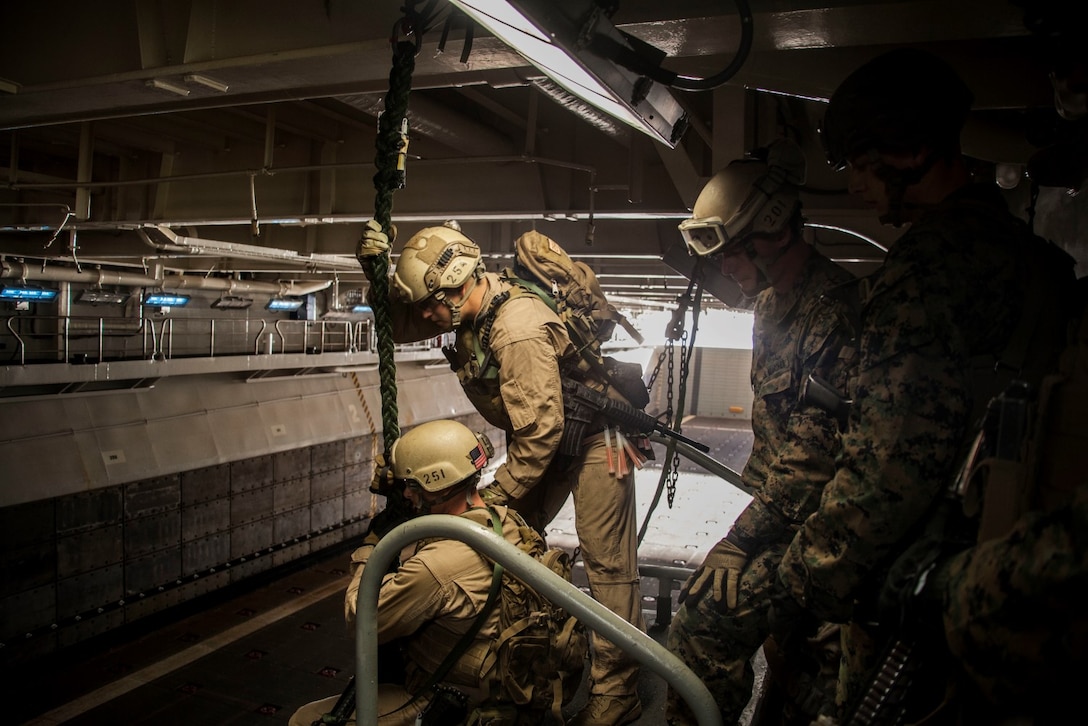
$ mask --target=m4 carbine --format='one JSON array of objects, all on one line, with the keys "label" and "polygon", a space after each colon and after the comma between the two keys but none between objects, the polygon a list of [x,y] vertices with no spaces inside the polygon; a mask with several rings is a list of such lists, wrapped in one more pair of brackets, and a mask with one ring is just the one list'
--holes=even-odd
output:
[{"label": "m4 carbine", "polygon": [[572,379],[564,379],[562,383],[565,421],[564,435],[560,445],[560,453],[572,456],[579,455],[586,427],[598,413],[609,421],[642,434],[656,432],[677,440],[703,452],[709,452],[709,447],[684,436],[668,427],[657,419],[623,402],[612,399],[606,395]]}]

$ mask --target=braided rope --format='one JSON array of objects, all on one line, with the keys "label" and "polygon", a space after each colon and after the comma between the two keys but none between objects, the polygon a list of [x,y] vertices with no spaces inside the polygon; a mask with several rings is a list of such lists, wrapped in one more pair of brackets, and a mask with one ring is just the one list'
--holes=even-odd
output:
[{"label": "braided rope", "polygon": [[[394,47],[393,62],[389,78],[389,89],[385,97],[385,109],[379,119],[375,161],[376,171],[374,178],[376,193],[374,205],[374,218],[381,226],[383,231],[392,239],[391,226],[392,199],[394,191],[403,186],[403,178],[397,168],[397,158],[401,143],[400,124],[406,116],[416,49],[416,44],[409,42],[398,42]],[[358,257],[371,287],[370,298],[374,312],[379,362],[380,389],[382,401],[382,425],[385,453],[399,436],[399,420],[392,320],[389,302],[389,279],[390,260],[387,254],[371,257]]]}]

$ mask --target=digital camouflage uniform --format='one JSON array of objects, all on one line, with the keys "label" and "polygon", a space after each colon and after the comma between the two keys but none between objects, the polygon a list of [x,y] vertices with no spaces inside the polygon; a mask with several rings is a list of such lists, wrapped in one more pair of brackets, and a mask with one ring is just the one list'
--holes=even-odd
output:
[{"label": "digital camouflage uniform", "polygon": [[[573,492],[578,540],[591,594],[597,601],[628,622],[644,630],[637,567],[637,528],[633,471],[621,477],[609,473],[605,443],[600,435],[588,438],[579,457],[573,459],[557,455],[564,424],[560,363],[577,358],[562,321],[534,294],[523,294],[492,272],[483,276],[489,286],[476,320],[463,322],[457,332],[458,375],[467,396],[484,418],[507,433],[507,458],[494,474],[494,482],[510,496],[508,503],[541,533]],[[637,662],[612,644],[594,634],[591,667],[594,694],[623,695],[635,693],[638,674]],[[409,306],[393,302],[394,338],[397,342],[420,340],[438,334],[434,325],[411,312]],[[495,365],[473,376],[489,352]],[[510,297],[493,308],[496,296],[510,293]],[[604,428],[591,422],[586,431],[588,435]],[[486,345],[477,350],[482,333],[487,337]]]},{"label": "digital camouflage uniform", "polygon": [[[840,427],[831,412],[800,402],[802,383],[813,372],[843,392],[852,356],[854,277],[813,249],[794,288],[785,294],[765,289],[756,300],[751,379],[754,395],[752,422],[754,437],[752,452],[742,474],[744,482],[755,490],[755,497],[734,523],[729,537],[750,556],[740,578],[737,607],[732,610],[708,596],[688,597],[681,605],[669,631],[667,644],[700,678],[715,697],[725,723],[735,723],[752,695],[753,673],[749,660],[769,636],[767,617],[770,590],[779,586],[775,575],[784,550],[799,525],[816,509],[824,483],[833,475]],[[673,723],[695,723],[693,715],[676,692],[669,689],[667,715]]]},{"label": "digital camouflage uniform", "polygon": [[[423,695],[406,707],[402,708],[435,671],[473,624],[486,603],[493,577],[494,565],[462,542],[450,539],[432,539],[415,542],[413,553],[394,571],[384,576],[379,592],[377,607],[377,638],[379,645],[402,639],[405,664],[404,683],[380,683],[378,695],[378,723],[382,726],[409,726],[430,701],[429,693]],[[498,635],[500,612],[496,606],[487,617],[473,641],[443,679],[442,684],[454,688],[468,696],[473,705],[481,700],[481,668],[492,643]],[[359,547],[352,555],[353,576],[345,595],[345,616],[349,624],[353,623],[362,573],[374,546]],[[333,708],[339,695],[302,706],[291,718],[290,726],[307,726]],[[497,505],[504,538],[517,546],[521,541],[519,517]],[[474,509],[461,515],[490,528],[490,517],[485,509]]]},{"label": "digital camouflage uniform", "polygon": [[[917,535],[939,494],[947,489],[973,432],[972,421],[989,399],[1004,387],[1000,376],[994,376],[1018,327],[1021,310],[1027,309],[1028,276],[1050,252],[1045,243],[1027,234],[1022,223],[1012,217],[995,187],[967,186],[953,193],[943,203],[924,213],[890,249],[882,266],[863,289],[857,374],[849,390],[854,404],[844,436],[839,467],[826,486],[818,510],[808,518],[785,552],[779,574],[791,597],[820,619],[849,622],[859,600],[864,614],[888,562]],[[850,663],[845,684],[852,698],[869,663]],[[1035,341],[1025,347],[1037,357],[1052,356],[1054,341]],[[1057,292],[1063,280],[1031,289]],[[1031,371],[1048,364],[1029,359],[1024,363]],[[853,654],[844,642],[844,658]]]}]

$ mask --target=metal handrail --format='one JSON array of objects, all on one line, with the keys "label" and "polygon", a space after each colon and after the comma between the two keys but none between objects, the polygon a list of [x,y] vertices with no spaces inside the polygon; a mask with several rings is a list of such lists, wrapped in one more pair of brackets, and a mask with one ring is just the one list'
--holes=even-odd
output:
[{"label": "metal handrail", "polygon": [[377,656],[377,606],[378,594],[384,574],[403,547],[420,539],[438,537],[461,541],[491,560],[500,564],[512,574],[570,613],[646,667],[664,678],[688,703],[701,726],[722,726],[721,714],[708,689],[682,661],[650,637],[597,602],[532,557],[490,530],[462,517],[447,515],[424,515],[399,525],[383,537],[371,554],[363,571],[357,602],[356,635],[356,719],[360,726],[377,726],[378,671]]}]

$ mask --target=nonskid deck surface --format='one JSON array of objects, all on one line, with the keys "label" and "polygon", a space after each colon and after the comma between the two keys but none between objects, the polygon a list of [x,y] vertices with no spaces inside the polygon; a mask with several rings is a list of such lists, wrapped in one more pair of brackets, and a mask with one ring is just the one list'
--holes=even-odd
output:
[{"label": "nonskid deck surface", "polygon": [[[354,669],[354,636],[343,620],[343,592],[347,583],[349,547],[317,557],[288,572],[276,573],[244,589],[212,596],[151,617],[119,633],[108,635],[29,664],[4,664],[4,681],[9,694],[8,717],[12,723],[109,725],[168,724],[286,724],[294,710],[304,703],[342,692]],[[724,533],[747,501],[746,496],[687,461],[681,463],[676,495],[671,510],[663,493],[640,547],[640,563],[692,568]],[[745,423],[694,418],[684,423],[685,434],[710,446],[712,456],[734,469],[741,469],[751,447],[751,434]],[[664,680],[645,670],[638,685],[644,709],[640,724],[663,724]],[[661,478],[660,462],[650,463],[636,478],[640,525]],[[662,643],[665,629],[657,621],[658,580],[643,577],[642,586],[645,619],[651,635]],[[567,505],[548,529],[549,544],[571,549],[576,542],[572,508]],[[565,710],[571,714],[584,703],[586,695],[584,686]],[[585,587],[583,570],[575,567],[575,584]],[[676,591],[671,592],[671,613],[676,609]]]}]

